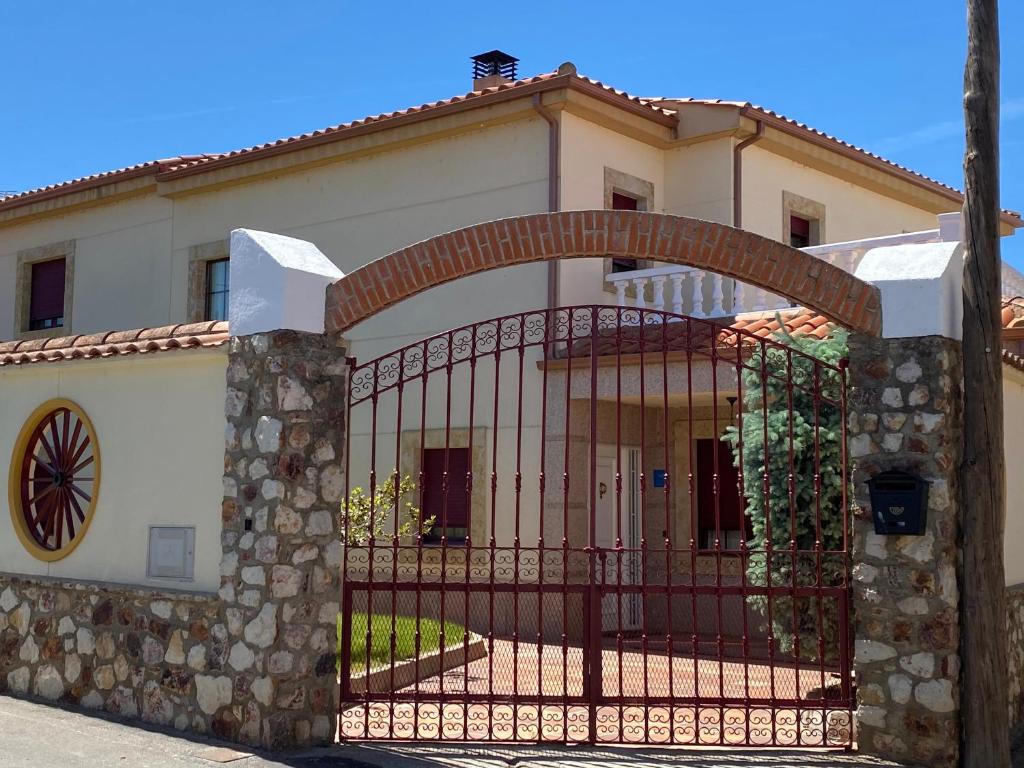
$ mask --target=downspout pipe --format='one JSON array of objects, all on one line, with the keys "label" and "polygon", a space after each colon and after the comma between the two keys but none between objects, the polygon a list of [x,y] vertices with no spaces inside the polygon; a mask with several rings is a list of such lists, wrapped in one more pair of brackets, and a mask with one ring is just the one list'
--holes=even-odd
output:
[{"label": "downspout pipe", "polygon": [[[532,96],[532,105],[535,111],[548,123],[549,131],[548,164],[548,212],[558,212],[560,205],[560,130],[558,121],[554,116],[542,103],[542,94],[538,93]],[[559,294],[559,260],[549,260],[547,276],[547,308],[553,308],[557,305]]]},{"label": "downspout pipe", "polygon": [[[756,127],[754,134],[735,145],[733,152],[733,218],[732,225],[736,228],[742,228],[742,151],[762,139],[764,135],[764,124],[762,120],[755,119]],[[744,116],[745,112],[741,110],[740,115]]]}]

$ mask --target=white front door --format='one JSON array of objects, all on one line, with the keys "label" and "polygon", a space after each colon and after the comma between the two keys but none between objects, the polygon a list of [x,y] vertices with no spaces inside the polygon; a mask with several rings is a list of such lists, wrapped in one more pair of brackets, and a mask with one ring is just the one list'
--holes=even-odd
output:
[{"label": "white front door", "polygon": [[[602,600],[602,631],[610,632],[638,629],[640,625],[639,594],[619,593],[616,586],[639,583],[639,554],[633,551],[639,547],[639,449],[626,447],[618,451],[612,445],[599,445],[596,466],[596,520],[595,543],[604,554],[604,583],[606,592]],[[617,474],[622,471],[622,487],[621,498],[617,492]],[[624,551],[620,554],[616,547],[617,539],[621,536]]]}]

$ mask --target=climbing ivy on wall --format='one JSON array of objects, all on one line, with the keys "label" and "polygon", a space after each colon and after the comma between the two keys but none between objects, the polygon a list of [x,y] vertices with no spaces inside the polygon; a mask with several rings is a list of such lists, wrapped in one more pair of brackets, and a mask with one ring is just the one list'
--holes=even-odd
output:
[{"label": "climbing ivy on wall", "polygon": [[753,534],[747,543],[746,579],[750,586],[781,588],[771,594],[748,596],[749,613],[759,615],[778,649],[804,660],[834,659],[838,651],[838,602],[833,598],[786,595],[788,587],[817,587],[820,563],[821,587],[843,584],[844,563],[841,461],[842,415],[839,403],[843,382],[836,368],[847,353],[847,333],[837,329],[831,338],[795,337],[784,331],[775,334],[776,345],[760,345],[746,362],[742,377],[743,407],[741,424],[728,429],[724,439],[732,445],[736,466],[742,468],[742,490]]}]

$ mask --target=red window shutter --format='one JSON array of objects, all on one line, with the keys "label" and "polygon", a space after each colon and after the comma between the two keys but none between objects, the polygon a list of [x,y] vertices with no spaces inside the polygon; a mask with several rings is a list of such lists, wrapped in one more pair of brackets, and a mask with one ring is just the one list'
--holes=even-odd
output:
[{"label": "red window shutter", "polygon": [[638,210],[638,199],[625,195],[613,192],[612,197],[612,210],[630,210],[634,211]]},{"label": "red window shutter", "polygon": [[810,235],[810,221],[799,216],[791,215],[790,220],[790,226],[791,234],[809,239]]},{"label": "red window shutter", "polygon": [[718,468],[719,482],[718,509],[719,531],[723,532],[722,540],[724,548],[724,532],[745,529],[746,538],[750,537],[751,531],[744,514],[745,503],[740,495],[738,485],[738,470],[733,463],[733,453],[730,445],[724,441],[708,439],[697,439],[696,446],[698,524],[700,535],[698,546],[705,547],[708,531],[713,535],[716,529],[714,483],[716,442],[718,448]]},{"label": "red window shutter", "polygon": [[32,264],[30,289],[31,293],[30,302],[30,321],[38,321],[64,317],[65,265],[64,258]]},{"label": "red window shutter", "polygon": [[423,451],[424,488],[424,508],[422,512],[424,519],[435,517],[435,531],[439,537],[442,525],[446,523],[448,528],[468,528],[469,520],[469,498],[466,487],[466,478],[469,466],[468,448],[450,448],[447,453],[448,487],[446,507],[443,483],[446,455],[445,449],[427,449]]}]

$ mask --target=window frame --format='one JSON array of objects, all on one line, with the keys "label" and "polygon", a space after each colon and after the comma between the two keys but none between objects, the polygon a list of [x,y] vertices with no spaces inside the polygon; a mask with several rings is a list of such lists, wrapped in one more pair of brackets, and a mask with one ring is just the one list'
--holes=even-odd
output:
[{"label": "window frame", "polygon": [[[604,171],[604,181],[603,200],[605,210],[614,210],[614,196],[618,195],[637,200],[637,211],[645,212],[653,209],[655,192],[653,183],[636,176],[605,166]],[[606,293],[616,294],[616,289],[614,285],[606,281],[606,277],[614,272],[615,262],[614,257],[604,257],[601,278],[603,289]],[[636,259],[636,270],[649,268],[654,265],[650,260]],[[627,290],[627,295],[634,295],[635,290],[631,285]]]},{"label": "window frame", "polygon": [[[420,428],[402,430],[401,436],[400,472],[417,482],[421,466],[422,449],[442,449],[447,445],[451,448],[468,448],[472,445],[469,463],[475,478],[469,503],[467,535],[478,542],[483,541],[488,529],[488,483],[480,480],[488,476],[487,461],[488,427],[473,427],[471,436],[469,427],[454,427],[448,428],[427,428],[421,433]],[[409,501],[415,506],[419,506],[419,487],[410,494]],[[459,542],[447,546],[462,547],[465,543]],[[440,546],[438,542],[425,542],[429,546]]]},{"label": "window frame", "polygon": [[229,240],[225,239],[189,246],[188,285],[187,307],[186,312],[187,322],[191,323],[208,322],[206,301],[207,297],[208,263],[229,259],[230,246]]},{"label": "window frame", "polygon": [[810,247],[826,243],[826,206],[819,202],[788,191],[782,190],[782,231],[781,242],[790,245],[792,237],[792,226],[791,217],[795,216],[809,222],[809,241],[807,246],[799,247]]},{"label": "window frame", "polygon": [[[56,338],[73,334],[73,305],[74,267],[76,244],[75,240],[66,240],[19,251],[17,255],[17,272],[15,296],[15,316],[14,331],[16,339],[27,340],[46,338]],[[31,329],[31,301],[32,275],[34,264],[63,259],[65,264],[62,325],[47,328]]]},{"label": "window frame", "polygon": [[[206,260],[205,263],[204,294],[204,321],[226,321],[228,317],[230,290],[230,278],[229,265],[230,261],[228,257]],[[211,285],[211,273],[213,266],[224,264],[226,272],[224,289],[215,291]],[[214,296],[223,296],[223,317],[212,318],[212,301]]]}]

